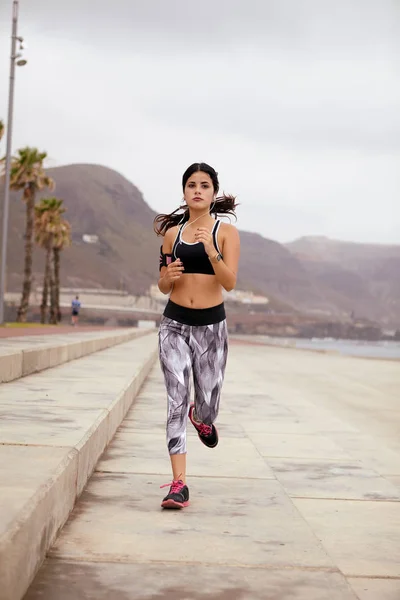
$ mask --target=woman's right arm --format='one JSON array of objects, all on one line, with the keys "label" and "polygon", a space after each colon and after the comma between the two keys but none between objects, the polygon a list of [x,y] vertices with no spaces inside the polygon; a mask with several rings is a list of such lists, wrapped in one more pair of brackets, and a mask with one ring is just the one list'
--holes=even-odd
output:
[{"label": "woman's right arm", "polygon": [[[159,290],[164,294],[170,293],[174,282],[181,277],[183,270],[183,266],[180,260],[178,258],[176,261],[172,262],[167,266],[162,266],[160,272],[160,277],[158,283]],[[172,250],[173,242],[175,238],[175,227],[168,230],[165,235],[162,250],[164,254],[171,254]]]}]

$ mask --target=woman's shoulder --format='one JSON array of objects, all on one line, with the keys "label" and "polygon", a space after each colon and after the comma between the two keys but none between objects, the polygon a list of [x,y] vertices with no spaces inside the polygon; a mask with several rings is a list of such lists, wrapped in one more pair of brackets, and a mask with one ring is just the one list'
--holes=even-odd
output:
[{"label": "woman's shoulder", "polygon": [[166,232],[164,236],[164,240],[167,241],[168,241],[175,238],[179,230],[179,226],[177,224],[176,226],[170,227]]},{"label": "woman's shoulder", "polygon": [[221,233],[228,235],[238,235],[238,230],[236,226],[229,223],[223,222],[221,221],[219,226]]},{"label": "woman's shoulder", "polygon": [[168,253],[172,252],[172,248],[177,234],[178,233],[179,227],[177,226],[173,226],[167,230],[163,237],[163,242],[162,246],[164,253]]}]

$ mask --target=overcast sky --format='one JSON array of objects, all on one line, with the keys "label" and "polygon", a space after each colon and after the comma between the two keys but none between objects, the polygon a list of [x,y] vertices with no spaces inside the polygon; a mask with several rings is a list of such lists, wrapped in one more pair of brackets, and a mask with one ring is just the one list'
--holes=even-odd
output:
[{"label": "overcast sky", "polygon": [[[32,144],[48,152],[51,166],[80,162],[98,163],[117,169],[140,188],[151,207],[162,212],[174,209],[181,202],[181,174],[191,162],[204,160],[217,168],[223,190],[239,195],[238,226],[284,243],[304,235],[325,235],[333,238],[365,242],[400,243],[400,4],[398,0],[118,0],[20,0],[19,34],[26,38],[28,66],[17,70],[14,133],[14,148]],[[0,1],[0,117],[6,118],[12,0]]]}]

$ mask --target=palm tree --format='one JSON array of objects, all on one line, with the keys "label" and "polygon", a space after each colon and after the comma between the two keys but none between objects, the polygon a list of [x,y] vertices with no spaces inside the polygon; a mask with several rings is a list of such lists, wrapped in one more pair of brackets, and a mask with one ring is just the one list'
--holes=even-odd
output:
[{"label": "palm tree", "polygon": [[51,263],[54,231],[54,221],[58,216],[58,211],[60,206],[59,201],[55,198],[49,199],[42,199],[40,203],[34,207],[35,215],[34,222],[35,242],[46,251],[45,265],[42,294],[42,300],[40,308],[41,316],[41,324],[46,322],[47,303],[49,288],[51,273]]},{"label": "palm tree", "polygon": [[0,142],[2,138],[3,138],[5,130],[5,126],[3,120],[0,120]]},{"label": "palm tree", "polygon": [[[54,275],[51,298],[50,322],[56,324],[61,320],[60,305],[60,256],[63,249],[70,245],[71,241],[71,230],[70,223],[65,219],[61,218],[57,221],[52,242],[53,254],[53,271]],[[60,216],[65,212],[66,208],[61,208],[60,212]]]},{"label": "palm tree", "polygon": [[[62,216],[66,209],[62,206],[63,200],[54,197],[42,199],[40,203],[35,206],[35,242],[46,251],[46,256],[41,309],[41,322],[44,323],[46,319],[47,301],[48,295],[50,290],[50,322],[55,324],[60,320],[59,315],[59,287],[60,251],[70,243],[70,224]],[[52,252],[53,254],[53,264],[52,261]]]},{"label": "palm tree", "polygon": [[10,188],[15,191],[23,190],[23,199],[26,205],[25,255],[24,266],[24,275],[22,295],[17,315],[17,322],[25,322],[29,305],[29,301],[31,289],[32,273],[32,262],[34,219],[34,212],[36,193],[46,187],[52,189],[55,187],[54,181],[46,175],[43,166],[43,162],[47,155],[45,152],[40,152],[35,148],[26,147],[18,150],[18,156],[12,156],[10,178]]}]

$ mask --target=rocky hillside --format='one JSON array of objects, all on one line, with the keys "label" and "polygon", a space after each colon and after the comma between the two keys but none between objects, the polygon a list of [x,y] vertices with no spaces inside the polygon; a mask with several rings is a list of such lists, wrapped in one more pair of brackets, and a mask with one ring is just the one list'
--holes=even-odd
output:
[{"label": "rocky hillside", "polygon": [[[348,315],[353,311],[358,316],[398,325],[400,321],[400,247],[348,244],[315,238],[304,238],[286,246],[252,233],[241,232],[241,256],[238,286],[272,297],[274,307],[341,316]],[[49,169],[48,173],[56,180],[55,195],[63,199],[68,210],[66,216],[72,224],[73,246],[64,253],[62,264],[62,282],[64,286],[118,288],[123,286],[132,293],[145,293],[158,276],[158,249],[162,241],[153,234],[152,223],[155,214],[146,203],[140,191],[117,172],[101,166],[81,164]],[[11,199],[8,259],[8,290],[20,290],[23,255],[24,207],[19,195],[13,194]],[[35,284],[40,284],[42,279],[43,258],[41,250],[36,249],[34,259]],[[98,243],[90,244],[83,241],[84,234],[98,237]]]},{"label": "rocky hillside", "polygon": [[324,237],[305,237],[291,243],[286,246],[319,288],[325,290],[325,294],[339,307],[346,311],[354,311],[356,315],[363,315],[381,322],[393,323],[399,323],[400,315],[400,246],[388,245],[378,245],[354,243],[331,240]]},{"label": "rocky hillside", "polygon": [[[144,292],[156,279],[158,258],[156,254],[159,243],[152,231],[152,224],[154,213],[145,202],[141,193],[135,186],[113,170],[95,165],[84,165],[80,164],[50,169],[46,172],[57,182],[54,194],[63,199],[67,210],[66,217],[72,225],[73,245],[64,252],[62,264],[62,284],[69,286],[119,288],[122,284],[129,290],[137,293]],[[10,233],[8,254],[9,274],[9,288],[18,289],[23,257],[24,208],[19,195],[14,194],[11,200],[10,215]],[[34,263],[35,279],[37,283],[41,283],[42,263],[42,252],[36,248]],[[89,244],[82,241],[85,234],[98,236],[99,244]]]}]

